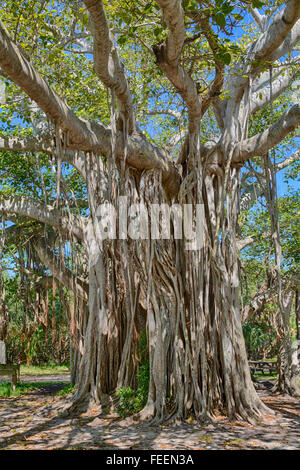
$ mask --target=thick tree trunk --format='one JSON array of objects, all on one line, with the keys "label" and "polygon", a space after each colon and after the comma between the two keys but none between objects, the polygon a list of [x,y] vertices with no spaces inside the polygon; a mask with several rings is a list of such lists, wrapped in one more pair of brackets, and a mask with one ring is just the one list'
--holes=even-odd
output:
[{"label": "thick tree trunk", "polygon": [[[74,407],[75,409],[87,399],[107,406],[109,397],[121,386],[135,387],[137,367],[136,360],[137,343],[136,314],[140,287],[146,294],[147,324],[150,371],[148,401],[139,418],[151,418],[160,421],[170,418],[183,419],[192,414],[199,419],[211,417],[221,411],[231,418],[238,417],[249,420],[267,410],[258,397],[252,383],[246,353],[240,317],[238,263],[235,233],[237,218],[239,175],[235,169],[230,176],[231,190],[226,196],[227,215],[220,209],[223,205],[221,198],[226,194],[224,176],[205,176],[199,199],[199,189],[191,191],[183,187],[181,203],[203,203],[205,218],[203,229],[203,248],[189,252],[185,248],[186,240],[166,240],[102,241],[96,236],[97,228],[92,221],[86,239],[90,266],[89,287],[89,318],[86,331],[83,357],[81,361]],[[146,204],[167,202],[162,189],[159,175],[149,171],[139,181],[132,178],[128,180],[130,201]]]},{"label": "thick tree trunk", "polygon": [[[148,403],[140,416],[154,416],[158,421],[173,416],[182,420],[192,414],[199,418],[213,417],[217,412],[225,412],[230,418],[237,417],[248,419],[266,410],[256,393],[251,380],[242,330],[239,303],[239,291],[237,254],[234,227],[237,215],[235,211],[237,184],[237,176],[234,171],[232,181],[233,185],[232,194],[227,197],[228,218],[219,221],[220,227],[228,226],[222,234],[222,239],[217,236],[219,198],[222,193],[220,186],[224,182],[218,177],[206,176],[202,191],[205,210],[203,249],[189,252],[184,250],[184,241],[151,241],[149,261],[152,271],[149,281],[148,293],[149,297],[148,320],[149,335],[150,381]],[[185,202],[191,202],[189,194]]]},{"label": "thick tree trunk", "polygon": [[299,342],[300,340],[300,288],[299,286],[296,290],[295,295],[295,307],[296,325],[296,338]]}]

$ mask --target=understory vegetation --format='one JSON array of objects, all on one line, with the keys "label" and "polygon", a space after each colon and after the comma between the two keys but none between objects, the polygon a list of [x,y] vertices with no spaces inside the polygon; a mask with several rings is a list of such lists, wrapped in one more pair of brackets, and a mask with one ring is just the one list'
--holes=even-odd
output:
[{"label": "understory vegetation", "polygon": [[[138,413],[139,419],[162,423],[169,420],[212,419],[220,412],[229,418],[250,421],[268,413],[251,374],[249,361],[273,359],[277,371],[269,376],[277,392],[298,397],[300,370],[300,239],[299,144],[300,0],[140,0],[47,0],[3,1],[0,23],[0,325],[1,354],[11,363],[22,363],[22,375],[67,374],[69,369],[71,383],[59,393],[71,396],[70,415],[98,406],[102,411],[114,406],[121,418]],[[4,394],[11,394],[9,384],[1,385]],[[14,393],[23,393],[27,387],[21,383]]]}]

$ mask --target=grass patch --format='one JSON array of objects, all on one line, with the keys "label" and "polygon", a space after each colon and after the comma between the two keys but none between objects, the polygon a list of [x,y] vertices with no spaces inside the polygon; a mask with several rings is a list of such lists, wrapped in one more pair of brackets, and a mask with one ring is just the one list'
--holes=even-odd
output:
[{"label": "grass patch", "polygon": [[10,382],[3,382],[1,383],[0,384],[0,398],[17,397],[25,394],[33,390],[41,388],[45,386],[53,385],[56,382],[41,382],[25,383],[19,382],[16,386],[15,390],[13,392]]},{"label": "grass patch", "polygon": [[266,374],[264,374],[260,372],[256,372],[254,375],[254,378],[261,380],[261,379],[266,380],[272,380],[276,379],[277,375],[277,372],[274,372],[270,374],[264,373]]},{"label": "grass patch", "polygon": [[209,435],[202,435],[204,436],[200,436],[197,438],[201,441],[204,441],[209,442],[213,440],[213,437]]},{"label": "grass patch", "polygon": [[20,365],[20,371],[22,375],[34,376],[51,375],[53,374],[66,375],[70,373],[69,368],[65,365],[57,365],[53,364],[55,365],[33,366]]},{"label": "grass patch", "polygon": [[235,445],[239,446],[243,445],[245,441],[242,439],[234,439],[226,441],[226,445]]},{"label": "grass patch", "polygon": [[75,386],[70,384],[66,384],[63,388],[63,389],[57,392],[56,395],[59,396],[66,396],[75,392]]}]

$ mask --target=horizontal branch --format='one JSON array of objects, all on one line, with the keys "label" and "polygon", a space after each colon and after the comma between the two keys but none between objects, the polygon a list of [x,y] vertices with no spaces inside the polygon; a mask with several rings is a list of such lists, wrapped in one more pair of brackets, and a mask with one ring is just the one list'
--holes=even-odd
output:
[{"label": "horizontal branch", "polygon": [[155,116],[156,115],[169,115],[178,120],[180,120],[182,117],[182,113],[176,110],[170,109],[164,109],[160,110],[156,109],[152,109],[144,112],[143,115]]},{"label": "horizontal branch", "polygon": [[[44,135],[40,138],[35,136],[22,137],[18,137],[0,136],[0,151],[2,150],[18,152],[25,153],[29,152],[30,153],[44,153],[51,155],[55,152],[53,139],[49,136]],[[64,150],[62,157],[62,161],[70,164],[80,173],[82,177],[86,180],[85,161],[85,156],[84,152],[80,151],[70,150]]]},{"label": "horizontal branch", "polygon": [[273,125],[268,129],[263,132],[252,137],[236,145],[233,157],[233,162],[242,162],[255,156],[263,156],[272,148],[279,144],[286,136],[300,126],[300,105],[296,104],[291,108]]},{"label": "horizontal branch", "polygon": [[47,224],[68,234],[72,234],[79,239],[83,239],[84,223],[84,218],[74,214],[69,214],[67,215],[60,210],[48,205],[43,204],[31,198],[22,196],[0,196],[0,213],[8,215],[13,214],[20,215]]},{"label": "horizontal branch", "polygon": [[281,170],[287,167],[296,161],[300,160],[300,149],[293,154],[292,155],[276,165],[276,167],[277,171]]},{"label": "horizontal branch", "polygon": [[285,73],[281,73],[280,77],[272,83],[272,89],[268,86],[257,92],[253,94],[250,98],[251,102],[250,107],[250,114],[253,114],[269,104],[286,90],[299,72],[291,73],[287,70]]},{"label": "horizontal branch", "polygon": [[[162,171],[162,181],[165,189],[169,196],[172,197],[177,194],[180,183],[180,177],[178,172],[167,152],[153,145],[141,134],[141,133],[135,132],[128,137],[128,148],[127,163],[132,166],[140,170],[156,169]],[[16,151],[23,152],[43,152],[51,155],[53,152],[53,143],[50,136],[38,137],[12,137],[2,136],[0,139],[0,150]],[[111,131],[103,126],[99,126],[97,131],[100,136],[97,144],[83,149],[87,151],[93,151],[109,158],[111,154]],[[85,168],[85,152],[77,150],[75,145],[75,149],[68,149],[63,152],[62,160],[69,163],[77,169],[84,179],[86,179]],[[124,138],[122,132],[117,132],[116,147],[116,155],[119,160],[122,160],[124,156]]]},{"label": "horizontal branch", "polygon": [[40,138],[32,136],[24,137],[4,136],[0,136],[0,150],[14,151],[21,152],[30,152],[34,153],[39,152],[43,152],[49,154],[53,154],[53,142],[49,136],[44,136]]},{"label": "horizontal branch", "polygon": [[262,240],[270,238],[270,233],[266,233],[260,234],[258,238],[257,238],[250,236],[243,238],[245,239],[237,240],[237,247],[239,251],[243,250],[246,247],[257,242],[261,242]]}]

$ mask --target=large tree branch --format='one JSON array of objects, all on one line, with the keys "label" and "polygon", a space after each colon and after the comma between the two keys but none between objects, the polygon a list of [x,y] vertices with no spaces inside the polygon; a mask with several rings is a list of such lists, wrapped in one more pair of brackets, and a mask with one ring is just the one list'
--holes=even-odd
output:
[{"label": "large tree branch", "polygon": [[36,201],[28,197],[20,196],[0,196],[0,213],[9,215],[10,214],[15,214],[30,218],[41,222],[47,224],[68,234],[72,234],[79,239],[83,239],[84,225],[84,218],[74,214],[69,214],[67,215],[60,210]]},{"label": "large tree branch", "polygon": [[297,22],[300,15],[300,4],[299,0],[288,0],[285,7],[275,18],[268,28],[250,47],[245,57],[235,65],[232,73],[237,75],[234,78],[229,75],[225,83],[225,90],[228,91],[231,98],[227,103],[220,103],[217,110],[219,119],[221,126],[226,122],[231,122],[233,116],[247,86],[249,86],[250,80],[254,79],[261,70],[264,63],[277,60],[281,55],[285,53],[287,46],[283,47],[282,44],[287,40],[290,48],[292,39],[287,36],[296,35],[299,33],[291,33],[292,27],[298,28]]},{"label": "large tree branch", "polygon": [[[86,151],[94,151],[108,157],[111,155],[111,130],[100,124],[86,122],[76,116],[73,112],[54,91],[52,91],[40,74],[37,72],[12,41],[4,26],[0,20],[0,65],[7,75],[27,93],[51,119],[58,123],[63,130],[69,131],[69,137],[68,148]],[[136,132],[128,140],[128,150],[127,163],[139,169],[157,169],[162,171],[162,178],[164,186],[170,197],[178,192],[180,178],[174,166],[166,153],[149,143],[141,134]],[[122,132],[117,132],[117,158],[124,159],[124,137]],[[24,145],[11,141],[10,145],[14,146],[13,150],[25,150]],[[26,147],[28,151],[36,150],[41,148]],[[4,140],[4,144],[10,143]],[[47,150],[42,146],[43,151]]]},{"label": "large tree branch", "polygon": [[291,52],[299,42],[300,40],[300,19],[298,19],[291,30],[288,33],[285,39],[280,45],[280,46],[273,50],[273,51],[270,55],[269,59],[273,62],[279,59],[285,55],[289,52]]},{"label": "large tree branch", "polygon": [[269,287],[265,285],[260,288],[260,289],[254,296],[251,300],[249,304],[243,309],[241,313],[241,317],[242,323],[248,322],[252,317],[255,314],[262,310],[266,303],[270,301],[276,294],[275,286]]},{"label": "large tree branch", "polygon": [[42,77],[34,68],[32,64],[26,59],[24,55],[12,41],[4,25],[0,19],[0,66],[7,75],[26,92],[29,97],[34,100],[47,115],[50,118],[60,126],[62,130],[69,131],[70,135],[70,140],[74,143],[88,145],[90,147],[97,144],[98,139],[90,124],[77,117],[76,115],[58,95],[56,92],[51,89]]},{"label": "large tree branch", "polygon": [[281,142],[286,136],[297,128],[300,124],[300,105],[296,104],[291,108],[271,127],[263,132],[243,141],[241,144],[237,144],[234,151],[233,162],[242,162],[255,156],[262,156],[266,154],[268,150]]},{"label": "large tree branch", "polygon": [[53,153],[53,142],[51,138],[46,136],[40,137],[42,138],[32,136],[24,137],[4,136],[0,136],[0,150],[14,151],[21,152],[30,152],[34,153],[39,152],[43,152],[49,154]]},{"label": "large tree branch", "polygon": [[[285,7],[275,18],[264,34],[262,34],[255,44],[253,54],[253,60],[261,62],[265,60],[269,60],[273,53],[283,42],[299,18],[300,14],[300,4],[299,0],[288,0]],[[253,65],[254,69],[258,65]]]},{"label": "large tree branch", "polygon": [[[128,137],[128,148],[127,163],[132,166],[140,170],[155,169],[162,171],[162,181],[165,189],[169,196],[172,197],[177,194],[180,183],[180,176],[175,166],[167,153],[163,150],[153,145],[140,133],[135,132]],[[0,150],[4,150],[24,152],[44,152],[51,155],[54,149],[53,145],[53,141],[50,136],[38,137],[27,137],[25,138],[4,136],[0,138]],[[71,164],[77,169],[84,179],[86,179],[85,168],[85,155],[83,151],[68,149],[62,154],[62,160]],[[85,150],[92,150],[108,157],[111,155],[111,140],[110,142],[111,130],[103,128],[103,133],[101,138],[95,148],[88,148]],[[116,151],[117,158],[121,160],[124,156],[124,138],[122,132],[117,132]]]},{"label": "large tree branch", "polygon": [[[0,136],[0,151],[3,150],[19,152],[26,153],[24,152],[37,153],[41,152],[52,156],[55,151],[53,139],[48,135],[44,135],[41,137],[36,136],[20,137]],[[80,174],[86,181],[86,174],[85,155],[83,151],[69,150],[64,150],[62,157],[62,161],[71,164]]]},{"label": "large tree branch", "polygon": [[123,66],[120,61],[114,43],[111,31],[109,29],[103,5],[101,0],[83,0],[90,14],[92,25],[92,29],[94,40],[94,58],[95,70],[99,77],[106,87],[113,89],[116,94],[119,104],[121,117],[129,120],[129,132],[131,133],[135,128],[133,104],[128,82],[124,72]]},{"label": "large tree branch", "polygon": [[250,98],[251,101],[250,106],[250,114],[254,114],[261,109],[271,103],[271,101],[275,99],[279,96],[288,88],[291,83],[300,72],[290,73],[289,71],[285,71],[279,78],[272,83],[272,90],[269,86],[264,88],[253,94]]},{"label": "large tree branch", "polygon": [[154,46],[153,50],[157,60],[157,64],[166,75],[169,80],[187,104],[189,123],[189,132],[192,133],[198,128],[202,115],[201,102],[195,82],[181,65],[179,65],[179,60],[185,37],[184,14],[180,0],[158,0],[168,27],[169,31],[168,37],[162,44]]},{"label": "large tree branch", "polygon": [[166,40],[166,57],[168,64],[172,67],[177,67],[179,59],[182,49],[184,43],[185,35],[184,13],[180,0],[156,0],[162,11],[169,30],[169,34]]},{"label": "large tree branch", "polygon": [[289,157],[277,164],[276,167],[277,171],[281,170],[287,167],[296,161],[300,160],[300,149],[293,154]]}]

